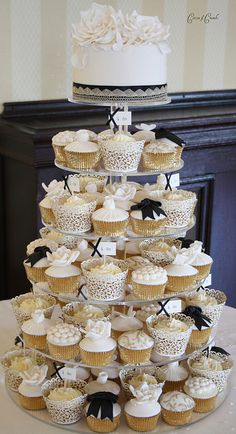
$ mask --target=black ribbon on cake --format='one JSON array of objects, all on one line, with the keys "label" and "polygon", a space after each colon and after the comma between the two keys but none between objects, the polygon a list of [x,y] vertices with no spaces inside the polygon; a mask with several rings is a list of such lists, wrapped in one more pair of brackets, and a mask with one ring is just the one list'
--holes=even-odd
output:
[{"label": "black ribbon on cake", "polygon": [[155,132],[155,138],[157,139],[166,138],[170,140],[180,146],[183,147],[184,142],[181,138],[177,136],[167,129],[161,128]]},{"label": "black ribbon on cake", "polygon": [[182,238],[184,237],[179,237],[178,240],[181,241],[181,248],[189,248],[191,245],[192,244],[194,243],[194,240],[190,239]]},{"label": "black ribbon on cake", "polygon": [[90,404],[87,411],[87,416],[91,416],[98,417],[99,412],[101,409],[101,414],[100,416],[101,420],[107,418],[113,421],[113,404],[117,402],[118,398],[118,396],[110,392],[98,392],[87,396],[87,399]]},{"label": "black ribbon on cake", "polygon": [[189,306],[185,308],[185,309],[182,313],[186,315],[186,316],[190,316],[193,319],[198,330],[201,331],[201,328],[204,327],[210,327],[212,322],[210,318],[203,314],[202,310],[200,307],[196,306]]},{"label": "black ribbon on cake", "polygon": [[64,183],[64,190],[65,190],[67,189],[72,196],[72,193],[68,184],[69,175],[64,175],[62,176]]},{"label": "black ribbon on cake", "polygon": [[30,263],[30,265],[31,267],[35,265],[38,261],[46,257],[48,255],[46,254],[47,252],[51,253],[51,250],[46,246],[39,246],[35,248],[33,253],[27,256],[26,263]]},{"label": "black ribbon on cake", "polygon": [[146,198],[139,203],[135,205],[131,206],[131,210],[141,210],[142,214],[142,219],[144,220],[149,217],[149,218],[153,220],[155,219],[154,215],[154,211],[157,215],[158,216],[162,215],[166,216],[166,213],[160,208],[162,204],[158,201],[154,201],[150,199]]},{"label": "black ribbon on cake", "polygon": [[202,353],[206,353],[206,356],[209,357],[211,352],[213,352],[219,354],[225,355],[227,356],[231,354],[229,353],[222,348],[221,347],[213,346],[212,348],[208,347],[202,351],[204,352]]}]

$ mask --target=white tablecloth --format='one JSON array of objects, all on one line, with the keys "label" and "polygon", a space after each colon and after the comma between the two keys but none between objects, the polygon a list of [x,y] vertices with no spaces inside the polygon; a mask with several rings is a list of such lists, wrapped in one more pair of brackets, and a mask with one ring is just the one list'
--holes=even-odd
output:
[{"label": "white tablecloth", "polygon": [[[231,376],[231,387],[230,392],[223,404],[215,412],[204,419],[190,426],[171,431],[179,434],[183,434],[190,430],[192,434],[203,433],[210,434],[218,434],[236,432],[236,309],[229,307],[225,307],[221,320],[220,327],[217,334],[216,345],[224,348],[230,353],[234,360],[235,366],[234,370]],[[48,434],[62,434],[62,429],[50,425],[46,425],[40,421],[37,420],[19,408],[10,398],[5,388],[3,372],[1,370],[0,383],[0,434],[41,434],[45,432]],[[2,301],[0,304],[0,327],[1,333],[0,354],[2,354],[13,346],[15,337],[17,332],[17,325],[11,309],[9,301]]]}]

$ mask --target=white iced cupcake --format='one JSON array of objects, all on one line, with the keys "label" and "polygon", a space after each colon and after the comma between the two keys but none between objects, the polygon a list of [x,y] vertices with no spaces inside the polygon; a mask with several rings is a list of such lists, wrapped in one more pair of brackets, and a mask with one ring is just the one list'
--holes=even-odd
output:
[{"label": "white iced cupcake", "polygon": [[135,431],[141,432],[145,432],[154,430],[156,426],[161,410],[160,404],[157,402],[162,392],[161,388],[157,387],[144,381],[141,385],[135,388],[131,384],[130,388],[132,393],[135,398],[132,399],[125,404],[124,411],[126,420],[128,427]]},{"label": "white iced cupcake", "polygon": [[100,145],[104,142],[113,138],[114,136],[114,131],[111,129],[106,129],[108,130],[104,130],[97,134],[97,140]]},{"label": "white iced cupcake", "polygon": [[118,341],[118,345],[120,357],[122,361],[128,364],[144,363],[150,361],[151,353],[154,343],[153,339],[141,330],[133,331],[126,332],[119,336]]},{"label": "white iced cupcake", "polygon": [[171,292],[179,292],[189,290],[191,290],[197,282],[199,273],[198,270],[191,265],[190,264],[195,256],[195,251],[192,251],[192,256],[190,253],[191,246],[189,249],[182,249],[180,250],[176,249],[176,254],[175,258],[172,263],[166,266],[165,269],[167,271],[168,281],[167,286],[167,290]]},{"label": "white iced cupcake", "polygon": [[76,137],[76,141],[74,141],[65,147],[64,151],[67,159],[67,163],[68,167],[76,169],[91,169],[95,167],[99,163],[100,157],[100,150],[98,145],[90,140],[88,132],[77,132]]},{"label": "white iced cupcake", "polygon": [[121,407],[117,402],[118,396],[113,393],[109,392],[102,392],[102,395],[98,392],[87,396],[87,401],[90,403],[86,406],[85,413],[86,417],[86,421],[90,431],[96,432],[109,433],[113,432],[118,426],[120,422],[121,411]]},{"label": "white iced cupcake", "polygon": [[197,201],[196,195],[194,192],[178,189],[180,190],[168,191],[163,194],[161,200],[163,209],[167,216],[167,221],[166,225],[170,227],[183,227],[189,225],[195,209]]},{"label": "white iced cupcake", "polygon": [[166,393],[162,395],[160,401],[162,418],[167,424],[175,426],[179,426],[184,425],[191,422],[193,412],[195,405],[193,398],[182,392],[176,391],[172,391]]},{"label": "white iced cupcake", "polygon": [[55,219],[51,203],[51,198],[57,196],[65,195],[66,191],[65,193],[64,186],[65,186],[64,181],[58,181],[54,179],[46,186],[43,182],[42,185],[43,189],[47,192],[44,198],[39,202],[39,206],[41,215],[43,222],[49,225],[53,225],[55,223]]},{"label": "white iced cupcake", "polygon": [[50,355],[60,360],[66,360],[75,359],[79,354],[79,343],[81,339],[81,334],[78,328],[71,324],[64,324],[60,323],[55,326],[51,327],[47,332],[47,343]]},{"label": "white iced cupcake", "polygon": [[99,209],[92,214],[92,220],[95,231],[97,235],[108,236],[116,236],[123,235],[128,224],[129,214],[124,210],[117,208],[114,201],[111,197],[107,196],[104,201],[103,207]]},{"label": "white iced cupcake", "polygon": [[164,144],[161,140],[156,140],[145,146],[143,154],[143,164],[144,168],[148,169],[157,170],[167,169],[171,168],[175,166],[175,154],[176,148],[174,144],[166,141]]},{"label": "white iced cupcake", "polygon": [[112,337],[117,340],[119,336],[123,333],[127,331],[134,331],[139,330],[143,328],[143,323],[135,317],[135,313],[133,310],[132,305],[128,310],[127,314],[122,313],[114,311],[112,315],[111,323],[112,333]]},{"label": "white iced cupcake", "polygon": [[209,274],[210,273],[213,262],[212,258],[208,255],[203,252],[200,252],[191,264],[192,266],[198,270],[199,274],[199,280],[201,279],[205,279]]},{"label": "white iced cupcake", "polygon": [[139,367],[141,366],[133,367],[125,367],[119,371],[119,375],[122,388],[127,398],[133,397],[129,387],[132,386],[135,388],[139,387],[144,381],[149,385],[153,385],[157,387],[163,388],[166,376],[165,377],[164,369],[156,366],[145,366]]},{"label": "white iced cupcake", "polygon": [[167,273],[165,269],[158,267],[154,265],[146,266],[137,269],[132,272],[132,276],[131,280],[132,286],[132,290],[133,294],[137,296],[138,298],[147,300],[151,300],[155,299],[164,294],[165,288],[167,281]]},{"label": "white iced cupcake", "polygon": [[50,266],[49,262],[47,258],[47,252],[51,253],[56,250],[58,246],[56,242],[50,240],[40,239],[33,240],[27,247],[27,257],[23,262],[27,277],[31,281],[36,283],[41,282],[46,282],[45,270]]},{"label": "white iced cupcake", "polygon": [[47,256],[50,266],[45,273],[47,281],[51,290],[56,293],[77,293],[80,283],[80,272],[79,268],[71,264],[78,258],[79,252],[70,250],[63,246],[60,247],[54,252],[52,254],[48,253]]},{"label": "white iced cupcake", "polygon": [[46,319],[44,316],[43,310],[37,308],[32,314],[32,319],[28,320],[22,324],[21,330],[22,328],[24,342],[26,347],[30,348],[34,348],[40,350],[45,351],[47,347],[46,340],[47,332],[50,327],[56,322],[50,319]]},{"label": "white iced cupcake", "polygon": [[108,392],[112,393],[116,395],[119,395],[120,391],[120,386],[115,382],[108,379],[108,375],[105,371],[101,371],[98,375],[95,381],[90,381],[85,388],[86,393],[90,395],[99,392]]},{"label": "white iced cupcake", "polygon": [[207,378],[201,377],[189,377],[186,381],[184,387],[184,392],[193,398],[195,402],[195,406],[194,411],[200,413],[206,413],[211,411],[214,409],[218,392],[217,386],[215,385],[213,381]]},{"label": "white iced cupcake", "polygon": [[141,157],[142,152],[144,145],[144,141],[136,141],[134,137],[123,133],[118,132],[109,140],[107,140],[101,144],[101,151],[105,169],[112,172],[122,171],[127,172],[133,171],[137,170]]},{"label": "white iced cupcake", "polygon": [[165,371],[166,379],[165,383],[163,387],[163,392],[165,393],[171,391],[182,391],[184,385],[186,380],[187,379],[189,374],[187,369],[180,365],[178,361],[175,361],[163,367],[164,371]]},{"label": "white iced cupcake", "polygon": [[140,130],[136,132],[133,135],[133,137],[137,140],[143,140],[145,145],[155,140],[155,132],[153,131],[152,130],[156,128],[156,124],[150,124],[140,123],[142,124],[135,125],[136,129]]},{"label": "white iced cupcake", "polygon": [[23,380],[18,389],[20,403],[22,407],[28,410],[40,410],[46,407],[42,394],[41,388],[47,374],[48,367],[46,364],[41,366],[33,366],[30,370],[21,373]]},{"label": "white iced cupcake", "polygon": [[148,198],[144,198],[141,202],[131,207],[130,218],[133,232],[139,235],[146,236],[154,236],[160,234],[162,229],[165,224],[167,220],[166,215],[162,207],[161,202],[155,201],[150,201]]},{"label": "white iced cupcake", "polygon": [[66,156],[64,150],[66,146],[70,143],[74,141],[76,132],[72,131],[62,131],[52,137],[52,145],[54,150],[55,156],[55,158],[58,163],[66,166],[67,165],[67,161]]},{"label": "white iced cupcake", "polygon": [[81,340],[80,345],[80,356],[83,363],[90,366],[102,366],[107,365],[111,363],[117,345],[115,340],[111,338],[111,323],[107,321],[98,321],[88,320],[85,330],[86,330],[85,338]]},{"label": "white iced cupcake", "polygon": [[86,129],[80,129],[75,132],[75,141],[76,139],[81,137],[81,134],[85,134],[84,133],[88,135],[88,139],[93,142],[96,142],[97,140],[97,134],[93,131]]}]

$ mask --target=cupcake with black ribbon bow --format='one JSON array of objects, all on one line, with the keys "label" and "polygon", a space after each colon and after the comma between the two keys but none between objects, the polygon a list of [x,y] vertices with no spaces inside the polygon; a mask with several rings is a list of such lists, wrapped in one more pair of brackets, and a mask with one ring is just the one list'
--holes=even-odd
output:
[{"label": "cupcake with black ribbon bow", "polygon": [[119,397],[114,393],[101,391],[88,395],[87,400],[89,403],[86,408],[86,418],[88,426],[91,431],[97,432],[108,433],[114,431],[118,426],[120,421],[121,407],[117,402]]},{"label": "cupcake with black ribbon bow", "polygon": [[152,199],[145,198],[139,203],[131,207],[131,212],[130,216],[131,220],[132,230],[137,234],[145,236],[151,236],[160,234],[162,228],[165,224],[167,220],[166,214],[161,207],[162,206],[161,202],[150,200]]},{"label": "cupcake with black ribbon bow", "polygon": [[35,283],[42,282],[46,281],[45,271],[50,266],[49,262],[47,258],[47,252],[51,253],[57,249],[58,245],[57,243],[51,240],[43,239],[37,239],[31,242],[27,247],[27,257],[23,262],[27,277],[31,281]]},{"label": "cupcake with black ribbon bow", "polygon": [[183,314],[187,315],[193,319],[195,324],[194,324],[191,335],[189,340],[188,347],[190,350],[194,350],[199,348],[203,346],[203,345],[207,343],[212,331],[213,326],[212,322],[209,317],[203,314],[201,307],[195,306],[188,306],[183,312]]}]

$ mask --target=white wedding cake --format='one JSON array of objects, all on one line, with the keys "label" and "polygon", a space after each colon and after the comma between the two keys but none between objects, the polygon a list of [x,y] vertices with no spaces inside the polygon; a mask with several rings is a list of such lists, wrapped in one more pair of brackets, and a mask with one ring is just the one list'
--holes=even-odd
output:
[{"label": "white wedding cake", "polygon": [[72,34],[73,46],[72,62],[73,68],[73,99],[82,102],[120,102],[137,103],[144,100],[148,102],[165,101],[167,96],[166,57],[170,50],[168,45],[169,27],[161,23],[158,17],[142,16],[135,11],[130,14],[125,15],[120,11],[116,11],[110,6],[93,3],[89,10],[81,12],[79,25],[74,25]]}]

